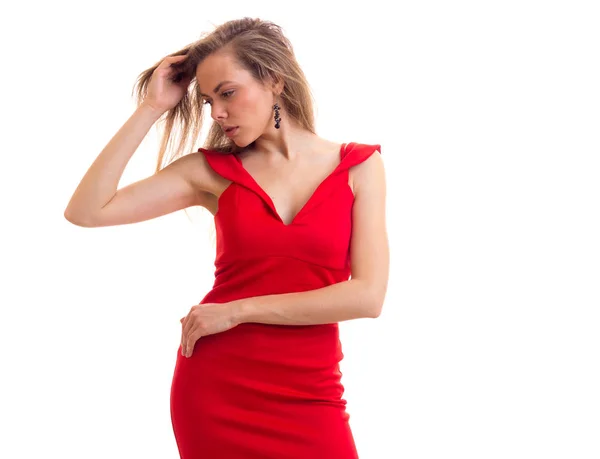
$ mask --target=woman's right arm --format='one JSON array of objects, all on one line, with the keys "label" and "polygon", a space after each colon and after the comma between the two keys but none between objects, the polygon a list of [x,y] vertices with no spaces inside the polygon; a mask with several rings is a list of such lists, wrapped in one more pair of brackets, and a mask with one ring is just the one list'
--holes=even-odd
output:
[{"label": "woman's right arm", "polygon": [[128,162],[152,126],[163,113],[149,104],[141,104],[105,147],[87,171],[73,195],[64,213],[65,218],[73,224],[84,227],[112,226],[140,222],[161,216],[187,207],[209,203],[215,198],[208,190],[212,189],[211,183],[214,179],[203,153],[192,153],[181,157],[150,177],[144,179],[117,190],[119,182]]}]

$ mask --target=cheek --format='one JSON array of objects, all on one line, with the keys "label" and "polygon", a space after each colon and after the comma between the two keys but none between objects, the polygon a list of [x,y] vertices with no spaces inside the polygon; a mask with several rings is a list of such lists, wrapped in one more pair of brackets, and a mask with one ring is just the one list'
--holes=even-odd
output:
[{"label": "cheek", "polygon": [[255,108],[255,104],[254,100],[250,97],[244,95],[240,95],[235,101],[235,105],[238,111],[245,115],[250,114]]},{"label": "cheek", "polygon": [[265,100],[258,97],[247,94],[241,94],[236,98],[235,105],[235,110],[239,116],[252,123],[263,121],[264,116],[269,116],[269,107],[265,105]]}]

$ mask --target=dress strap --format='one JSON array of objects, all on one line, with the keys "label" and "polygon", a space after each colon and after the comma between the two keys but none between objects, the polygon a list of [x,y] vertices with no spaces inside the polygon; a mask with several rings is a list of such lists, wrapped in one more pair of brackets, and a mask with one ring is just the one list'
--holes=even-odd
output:
[{"label": "dress strap", "polygon": [[231,153],[222,153],[217,151],[204,149],[199,147],[198,152],[203,153],[208,163],[216,173],[229,180],[237,182],[240,174],[238,168],[236,168],[235,159]]},{"label": "dress strap", "polygon": [[258,185],[250,174],[244,169],[239,160],[233,153],[223,153],[216,151],[200,148],[199,151],[204,153],[209,164],[216,173],[227,179],[253,191],[257,194],[275,211],[275,207],[271,199],[263,189]]},{"label": "dress strap", "polygon": [[340,170],[347,170],[351,167],[356,165],[366,160],[376,151],[381,154],[381,144],[364,144],[353,142],[351,142],[346,145],[340,165]]},{"label": "dress strap", "polygon": [[204,153],[208,163],[215,172],[221,176],[231,181],[257,192],[262,195],[266,195],[257,185],[252,178],[241,166],[238,159],[231,153],[225,153],[201,148],[197,151]]},{"label": "dress strap", "polygon": [[[231,153],[223,153],[216,151],[199,148],[198,152],[202,152],[205,156],[212,169],[218,174],[227,179],[242,185],[257,192],[262,195],[263,191],[239,163],[239,160]],[[381,154],[381,144],[364,144],[351,142],[343,145],[341,161],[337,168],[331,175],[336,175],[366,160],[376,151]]]}]

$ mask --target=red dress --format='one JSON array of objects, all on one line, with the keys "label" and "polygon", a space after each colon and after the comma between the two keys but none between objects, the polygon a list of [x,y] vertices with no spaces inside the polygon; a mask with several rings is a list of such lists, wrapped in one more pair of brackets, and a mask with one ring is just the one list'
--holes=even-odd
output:
[{"label": "red dress", "polygon": [[[171,419],[181,459],[351,459],[358,458],[343,394],[339,364],[343,357],[337,323],[303,326],[244,323],[224,332],[201,337],[196,343],[191,358],[183,357],[178,349],[170,396]],[[270,198],[246,170],[236,155],[201,149],[213,170],[232,182],[219,198],[218,210],[214,218],[216,229],[215,285],[199,303],[223,303],[247,297],[312,290],[348,280],[350,276],[351,213],[354,196],[348,184],[348,170],[380,149],[380,145],[350,143],[341,146],[339,166],[322,181],[308,201],[288,226],[284,224]]]}]

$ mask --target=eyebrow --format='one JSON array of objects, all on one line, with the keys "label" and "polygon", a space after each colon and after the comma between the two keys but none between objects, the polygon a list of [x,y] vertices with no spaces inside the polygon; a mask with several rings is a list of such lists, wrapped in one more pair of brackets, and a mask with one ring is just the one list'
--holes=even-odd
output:
[{"label": "eyebrow", "polygon": [[[227,80],[221,82],[214,88],[213,93],[217,93],[221,87],[223,85],[227,83],[233,83],[233,81]],[[200,93],[201,95],[209,97],[211,97],[206,94]]]}]

